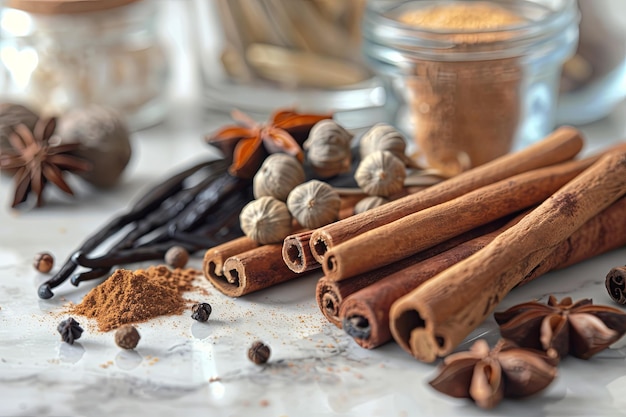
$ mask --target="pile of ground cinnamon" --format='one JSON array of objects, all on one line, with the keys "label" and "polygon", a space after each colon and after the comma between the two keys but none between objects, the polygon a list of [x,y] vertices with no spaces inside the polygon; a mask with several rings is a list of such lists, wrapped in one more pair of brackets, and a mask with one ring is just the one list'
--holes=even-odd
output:
[{"label": "pile of ground cinnamon", "polygon": [[144,270],[134,270],[118,269],[104,282],[90,291],[80,303],[69,308],[72,313],[95,319],[100,331],[109,331],[124,324],[142,322],[162,315],[182,314],[188,301],[183,298],[183,292],[193,289],[193,281],[201,272],[194,269],[171,269],[164,265],[150,267]]}]

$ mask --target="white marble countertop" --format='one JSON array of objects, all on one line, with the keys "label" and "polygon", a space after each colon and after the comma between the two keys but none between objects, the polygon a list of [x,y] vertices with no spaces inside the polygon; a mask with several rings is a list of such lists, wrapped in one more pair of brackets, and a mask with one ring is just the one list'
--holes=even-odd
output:
[{"label": "white marble countertop", "polygon": [[[90,234],[122,210],[158,178],[163,178],[210,153],[201,136],[224,122],[224,118],[204,115],[191,103],[180,98],[194,88],[183,82],[177,84],[173,110],[164,124],[132,134],[134,156],[121,184],[108,192],[97,192],[81,186],[74,201],[53,193],[44,208],[26,212],[11,210],[7,201],[12,185],[7,177],[0,178],[0,416],[194,416],[315,417],[330,416],[357,417],[462,416],[626,416],[626,344],[623,340],[587,361],[567,357],[560,365],[558,377],[544,392],[523,401],[505,400],[494,410],[484,411],[465,400],[453,400],[434,391],[427,383],[436,373],[436,365],[419,363],[391,342],[373,351],[363,350],[321,315],[314,298],[316,275],[310,276],[238,299],[230,299],[212,288],[208,281],[201,281],[214,312],[207,323],[194,322],[187,314],[164,317],[136,325],[143,337],[135,351],[123,351],[114,344],[113,333],[98,333],[86,318],[76,317],[86,329],[82,338],[73,345],[62,343],[56,330],[67,301],[78,301],[95,283],[86,283],[77,288],[68,283],[55,289],[56,296],[50,300],[38,299],[37,288],[47,277],[32,268],[33,255],[43,250],[53,252],[58,266]],[[513,292],[501,302],[500,309],[535,298],[545,300],[548,294],[592,299],[597,304],[614,305],[604,289],[604,277],[611,267],[626,264],[626,250],[620,249],[561,271],[553,272]],[[626,137],[626,102],[604,120],[581,128],[587,137],[586,153]],[[254,339],[264,339],[272,349],[271,361],[265,366],[255,366],[246,357],[247,348]],[[481,336],[493,342],[499,337],[494,320],[487,320],[465,342]],[[191,266],[200,267],[200,257],[191,260]]]},{"label": "white marble countertop", "polygon": [[[467,401],[450,399],[432,390],[427,383],[436,373],[436,366],[417,362],[392,342],[371,352],[363,349],[323,318],[314,300],[315,275],[237,299],[229,299],[204,282],[213,313],[208,323],[193,322],[187,314],[160,318],[137,325],[143,337],[135,351],[123,351],[115,345],[112,333],[98,333],[85,318],[78,317],[86,326],[86,333],[72,346],[61,342],[56,329],[66,302],[79,300],[94,284],[89,282],[77,288],[67,284],[57,288],[53,300],[40,300],[36,288],[46,277],[30,266],[35,252],[50,250],[60,263],[89,234],[130,203],[148,185],[209,152],[202,140],[202,134],[217,126],[218,120],[202,119],[194,109],[181,105],[164,124],[133,134],[134,157],[121,186],[102,194],[81,187],[74,202],[53,194],[45,208],[26,212],[10,210],[6,198],[11,189],[8,178],[1,178],[0,239],[0,416],[81,416],[128,415],[295,416],[450,416],[487,414]],[[588,361],[568,357],[560,364],[558,378],[541,394],[523,401],[506,400],[488,414],[494,416],[626,416],[626,350],[622,341]],[[546,299],[547,294],[593,299],[596,304],[613,304],[604,287],[604,277],[611,267],[626,264],[626,251],[620,249],[559,272],[551,273],[526,286],[516,290],[503,300],[501,308],[534,298]],[[602,147],[618,138],[626,137],[623,105],[608,119],[582,128],[588,138],[586,151]],[[273,348],[269,365],[257,367],[246,358],[247,347],[255,339],[263,339]],[[498,337],[495,323],[488,319],[468,340],[481,336],[493,341]],[[201,265],[198,257],[191,264]]]}]

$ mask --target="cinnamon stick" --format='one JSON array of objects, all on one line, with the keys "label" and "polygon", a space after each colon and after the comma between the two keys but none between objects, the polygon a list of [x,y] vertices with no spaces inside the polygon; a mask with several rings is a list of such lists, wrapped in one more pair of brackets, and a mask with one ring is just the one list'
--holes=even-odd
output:
[{"label": "cinnamon stick", "polygon": [[483,249],[440,273],[394,303],[390,310],[392,336],[401,346],[419,360],[429,362],[448,354],[495,309],[501,300],[555,250],[559,244],[569,237],[586,222],[626,194],[626,152],[614,151],[609,153],[559,190],[515,225],[499,235]]},{"label": "cinnamon stick", "polygon": [[224,294],[233,297],[238,297],[288,281],[303,275],[291,271],[282,260],[282,244],[278,243],[258,246],[245,252],[230,256],[223,263],[223,278],[216,280],[211,280],[214,286]]},{"label": "cinnamon stick", "polygon": [[530,171],[512,177],[480,188],[449,201],[422,210],[357,236],[336,246],[327,252],[325,261],[322,265],[325,275],[331,280],[341,280],[392,263],[433,246],[454,236],[512,213],[542,202],[561,187],[591,165],[599,156],[594,156],[582,160],[572,161]]},{"label": "cinnamon stick", "polygon": [[[360,346],[370,349],[377,347],[391,340],[389,309],[394,302],[443,270],[468,257],[492,241],[504,229],[479,237],[426,260],[420,263],[392,274],[346,298],[341,305],[340,314],[344,329]],[[550,271],[564,268],[617,248],[626,244],[626,224],[623,220],[626,216],[626,199],[624,197],[591,219],[564,241],[536,268],[521,281],[520,286]]]},{"label": "cinnamon stick", "polygon": [[301,273],[320,268],[321,266],[313,256],[309,244],[312,230],[305,231],[287,236],[284,240],[282,248],[282,254],[283,260],[289,269],[297,273]]},{"label": "cinnamon stick", "polygon": [[503,218],[484,226],[472,230],[455,237],[434,247],[406,258],[387,266],[363,273],[342,281],[334,281],[324,276],[318,282],[316,288],[316,300],[322,313],[331,323],[340,328],[342,327],[342,319],[340,315],[340,309],[345,298],[358,291],[368,287],[389,276],[441,253],[477,237],[495,230],[502,226],[509,219]]},{"label": "cinnamon stick", "polygon": [[232,256],[242,253],[259,246],[259,244],[246,236],[242,236],[209,249],[204,253],[202,270],[204,275],[210,282],[214,284],[225,279],[223,269],[225,260]]},{"label": "cinnamon stick", "polygon": [[374,209],[316,229],[312,235],[310,244],[313,255],[320,263],[324,262],[326,252],[335,246],[359,234],[391,222],[418,211],[450,200],[484,186],[527,171],[563,162],[571,159],[579,153],[583,145],[581,134],[577,129],[570,127],[560,127],[542,140],[520,151],[508,154],[458,175],[424,190],[399,199]]},{"label": "cinnamon stick", "polygon": [[625,292],[626,288],[626,264],[625,266],[615,267],[610,270],[605,279],[605,285],[609,295],[613,301],[617,303],[622,305],[626,305],[626,296]]}]

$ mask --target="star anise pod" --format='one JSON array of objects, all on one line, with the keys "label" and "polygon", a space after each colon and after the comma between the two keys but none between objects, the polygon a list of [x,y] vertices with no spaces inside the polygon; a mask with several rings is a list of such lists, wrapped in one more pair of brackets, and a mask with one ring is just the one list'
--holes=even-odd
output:
[{"label": "star anise pod", "polygon": [[32,132],[26,125],[20,124],[14,127],[14,131],[8,138],[12,149],[0,152],[0,169],[12,172],[15,179],[14,198],[12,208],[26,201],[31,190],[37,197],[37,206],[43,206],[43,191],[47,182],[51,182],[68,194],[73,195],[72,191],[64,179],[62,171],[85,171],[90,168],[90,164],[83,160],[67,154],[78,149],[79,144],[54,145],[49,142],[56,127],[56,118],[51,118],[47,120],[38,120]]},{"label": "star anise pod", "polygon": [[510,341],[501,339],[491,351],[485,340],[479,339],[471,347],[469,351],[455,353],[444,358],[438,374],[430,383],[433,388],[447,395],[458,398],[470,398],[479,406],[483,408],[493,408],[500,402],[503,397],[512,398],[520,398],[532,395],[542,390],[552,382],[557,373],[556,366],[558,361],[555,356],[551,356],[541,351],[519,347]]},{"label": "star anise pod", "polygon": [[570,354],[579,358],[587,359],[608,347],[622,337],[626,330],[626,313],[616,308],[593,304],[591,299],[583,299],[573,303],[571,297],[564,297],[559,304],[552,294],[546,304],[534,301],[524,303],[514,306],[503,312],[497,312],[493,315],[500,328],[501,336],[511,340],[521,346],[547,350],[554,349],[560,357]]},{"label": "star anise pod", "polygon": [[232,175],[243,178],[252,178],[267,155],[271,153],[283,152],[294,156],[303,162],[304,155],[301,145],[307,137],[310,130],[320,120],[332,118],[331,114],[303,114],[290,110],[280,110],[275,112],[266,124],[258,123],[242,112],[235,110],[230,114],[237,124],[227,126],[210,135],[205,138],[206,142],[215,146],[223,152],[227,158],[233,158],[229,171]]}]

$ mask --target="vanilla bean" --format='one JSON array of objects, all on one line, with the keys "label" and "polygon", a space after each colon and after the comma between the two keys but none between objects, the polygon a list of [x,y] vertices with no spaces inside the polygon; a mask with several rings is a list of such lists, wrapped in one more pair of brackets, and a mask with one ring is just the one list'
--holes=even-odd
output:
[{"label": "vanilla bean", "polygon": [[[222,160],[212,160],[195,165],[169,178],[162,183],[148,190],[132,207],[128,212],[113,218],[110,222],[84,241],[75,252],[89,253],[130,223],[143,218],[158,208],[164,201],[173,196],[183,189],[184,181],[189,177],[204,167],[223,166]],[[72,254],[56,274],[39,286],[38,291],[39,298],[48,299],[54,296],[52,289],[60,285],[67,280],[78,265],[72,259]]]}]

